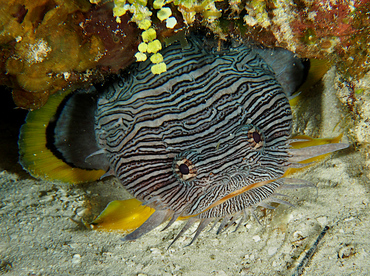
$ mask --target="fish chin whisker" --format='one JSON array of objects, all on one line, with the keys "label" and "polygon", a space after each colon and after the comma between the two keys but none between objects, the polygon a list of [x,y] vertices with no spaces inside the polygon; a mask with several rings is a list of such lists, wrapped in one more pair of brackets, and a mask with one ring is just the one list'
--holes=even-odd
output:
[{"label": "fish chin whisker", "polygon": [[[289,202],[278,198],[272,197],[271,197],[267,200],[267,202],[272,203],[275,203],[287,205],[291,207],[295,207],[295,205]],[[270,209],[274,209],[276,208],[269,205],[265,204],[268,206],[270,206],[270,208],[268,207],[266,207]],[[264,207],[266,206],[258,205]],[[262,203],[265,203],[266,201],[264,202]],[[276,195],[275,193],[274,195]]]},{"label": "fish chin whisker", "polygon": [[254,211],[255,209],[255,207],[252,211],[251,209],[251,214],[256,221],[257,221],[260,226],[262,226],[262,224]]},{"label": "fish chin whisker", "polygon": [[[192,240],[187,246],[191,245],[205,228],[207,226],[212,222],[213,223],[208,232],[214,229],[216,225],[220,222],[216,234],[221,234],[227,230],[238,221],[233,232],[237,231],[243,223],[247,221],[249,217],[253,216],[256,221],[262,226],[261,222],[255,212],[256,207],[261,207],[273,210],[275,207],[270,205],[269,203],[283,204],[291,207],[295,207],[295,205],[289,202],[282,199],[275,197],[278,196],[289,197],[288,195],[282,194],[275,192],[273,195],[260,202],[246,208],[236,213],[231,215],[227,215],[222,218],[201,218],[195,217],[189,218],[182,229],[175,238],[172,242],[169,247],[173,245],[184,233],[186,231],[192,226],[195,222],[201,220],[197,228],[192,235],[194,235]],[[282,185],[277,189],[290,189],[294,188],[315,187],[311,182],[305,180],[299,179],[288,178],[284,179],[278,180]],[[176,213],[169,223],[165,228],[166,229],[175,221],[178,216]],[[290,183],[286,186],[285,183]]]},{"label": "fish chin whisker", "polygon": [[220,220],[221,219],[217,218],[214,220],[214,222],[211,227],[207,232],[208,232],[212,231],[215,227],[216,225]]},{"label": "fish chin whisker", "polygon": [[[268,204],[267,201],[265,201],[263,202],[261,202],[257,205],[264,208],[273,210],[276,209],[276,208]],[[268,201],[269,202],[276,202],[274,201]]]},{"label": "fish chin whisker", "polygon": [[[283,178],[283,183],[285,184],[279,187],[280,188],[284,188],[286,186],[292,186],[292,188],[295,184],[297,187],[297,188],[304,187],[317,187],[310,181],[302,179],[290,178]],[[296,188],[295,186],[294,188]],[[286,185],[287,184],[289,185]]]},{"label": "fish chin whisker", "polygon": [[[221,222],[218,228],[216,233],[217,235],[223,232],[228,228],[230,227],[230,224],[227,224],[231,221],[232,217],[231,215],[227,215],[229,216],[225,216]],[[226,228],[224,227],[227,226]]]},{"label": "fish chin whisker", "polygon": [[287,142],[289,145],[294,143],[301,142],[309,142],[310,140],[311,139],[297,138],[292,138],[287,141]]},{"label": "fish chin whisker", "polygon": [[177,235],[168,247],[167,250],[184,234],[198,219],[199,218],[194,217],[190,217],[192,218],[189,218],[186,222],[184,226]]},{"label": "fish chin whisker", "polygon": [[315,162],[310,162],[308,163],[291,163],[287,165],[286,166],[287,170],[289,168],[293,168],[298,169],[302,168],[315,164]]},{"label": "fish chin whisker", "polygon": [[[284,184],[279,187],[278,186],[278,190],[291,189],[311,188],[315,188],[316,192],[316,197],[318,197],[318,188],[314,183],[307,180],[302,179],[288,178],[283,178]],[[273,195],[283,195],[281,194],[273,193],[275,194]]]},{"label": "fish chin whisker", "polygon": [[[241,211],[229,216],[224,217],[219,226],[216,233],[217,235],[222,233],[229,229],[239,218],[239,221],[236,227],[237,228],[232,231],[235,232],[245,218],[245,215],[243,211]],[[211,231],[212,230],[217,222],[219,222],[219,218],[212,227]]]},{"label": "fish chin whisker", "polygon": [[[318,189],[316,185],[312,182],[307,180],[301,179],[287,178],[283,178],[284,184],[279,187],[278,186],[278,190],[291,189],[310,188],[315,188],[318,193]],[[276,196],[276,193],[275,194]]]},{"label": "fish chin whisker", "polygon": [[161,231],[165,231],[166,230],[180,217],[181,213],[182,212],[175,212],[177,213],[173,213],[175,214],[173,215],[168,223]]},{"label": "fish chin whisker", "polygon": [[328,144],[313,146],[297,149],[289,149],[288,151],[291,156],[289,159],[289,162],[294,163],[304,161],[308,159],[316,157],[325,154],[334,152],[339,150],[344,149],[349,147],[349,144],[345,143],[331,143],[333,144]]},{"label": "fish chin whisker", "polygon": [[235,228],[233,232],[236,232],[238,230],[242,223],[247,221],[247,220],[250,216],[251,215],[246,212],[248,212],[245,208],[242,212],[239,222]]},{"label": "fish chin whisker", "polygon": [[275,193],[273,194],[276,196],[280,196],[284,197],[291,198],[291,196],[285,194]]},{"label": "fish chin whisker", "polygon": [[[265,199],[255,204],[233,214],[230,214],[223,217],[219,217],[203,218],[198,216],[189,218],[183,227],[171,243],[168,248],[170,248],[195,222],[199,221],[199,224],[196,230],[192,233],[193,237],[190,243],[185,246],[190,246],[198,237],[203,230],[211,223],[213,223],[208,231],[215,229],[216,224],[220,223],[217,228],[216,235],[220,234],[228,230],[231,226],[237,224],[233,232],[237,231],[242,223],[246,221],[249,217],[253,216],[260,226],[262,224],[255,212],[256,207],[261,207],[273,210],[273,209],[277,208],[269,204],[273,203],[278,204],[283,204],[291,207],[295,207],[295,205],[285,200],[278,198],[278,196],[289,197],[288,195],[278,193],[278,190],[286,189],[309,188],[317,188],[313,183],[303,179],[287,178],[276,179],[275,182],[280,184],[271,195]],[[172,213],[171,219],[162,231],[168,229],[181,215],[182,209]],[[150,203],[156,202],[153,199]],[[308,165],[306,164],[298,164],[299,165]]]},{"label": "fish chin whisker", "polygon": [[[218,228],[216,233],[217,235],[222,233],[229,229],[238,219],[239,221],[235,228],[232,232],[236,232],[238,230],[242,223],[247,221],[248,219],[252,214],[253,210],[249,209],[251,208],[246,208],[239,212],[232,215],[226,216],[228,217],[223,218]],[[209,231],[213,230],[215,226],[220,220],[221,219],[215,219],[214,223],[210,229],[207,231]]]},{"label": "fish chin whisker", "polygon": [[229,215],[223,218],[222,221],[220,222],[220,218],[216,218],[214,221],[213,225],[211,227],[208,231],[209,232],[214,229],[217,223],[220,223],[216,233],[217,235],[222,233],[229,229],[238,219],[239,221],[235,228],[232,232],[236,232],[237,230],[240,226],[251,214],[248,210],[245,209],[232,215]]},{"label": "fish chin whisker", "polygon": [[[224,229],[221,233],[225,231],[231,227],[231,226],[235,224],[238,219],[242,219],[241,215],[240,217],[240,212],[239,214],[235,214],[231,219]],[[235,230],[234,228],[234,230],[233,233]]]},{"label": "fish chin whisker", "polygon": [[[257,217],[251,209],[250,207],[232,215],[228,215],[223,218],[208,218],[204,218],[200,219],[196,217],[189,218],[182,229],[171,243],[168,248],[169,248],[189,229],[195,222],[201,220],[197,228],[191,235],[194,235],[191,242],[185,246],[190,246],[197,238],[204,229],[212,222],[214,222],[210,228],[207,232],[212,231],[215,227],[215,225],[220,222],[216,234],[220,234],[224,232],[229,229],[233,225],[234,225],[237,220],[240,220],[233,231],[233,232],[237,231],[241,224],[246,221],[246,219],[252,215],[254,216],[256,220],[260,223]],[[222,219],[221,223],[220,219]]]},{"label": "fish chin whisker", "polygon": [[195,236],[194,234],[192,241],[186,246],[189,246],[196,240],[199,235],[204,229],[213,219],[212,218],[208,218],[206,219],[202,219],[198,226],[197,230],[196,231]]}]

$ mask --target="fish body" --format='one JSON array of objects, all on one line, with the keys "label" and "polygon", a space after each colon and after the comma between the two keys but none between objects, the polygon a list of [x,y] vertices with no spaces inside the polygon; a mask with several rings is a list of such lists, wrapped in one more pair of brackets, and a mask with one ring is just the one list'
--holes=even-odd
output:
[{"label": "fish body", "polygon": [[202,212],[213,203],[232,192],[250,184],[281,177],[284,172],[284,165],[288,160],[287,141],[291,132],[292,117],[289,102],[274,74],[260,56],[246,47],[228,49],[227,53],[210,52],[203,49],[199,40],[189,40],[190,46],[182,50],[181,45],[173,46],[162,54],[169,69],[164,75],[154,75],[144,67],[148,64],[140,64],[136,71],[132,72],[129,78],[115,83],[99,98],[97,106],[95,131],[99,147],[104,149],[110,166],[125,188],[136,198],[156,208],[159,202],[161,209],[166,208],[183,216],[191,216]]},{"label": "fish body", "polygon": [[[196,37],[190,37],[185,49],[177,42],[161,51],[168,70],[160,75],[152,75],[149,62],[143,62],[135,65],[123,76],[90,93],[80,92],[74,94],[66,101],[53,130],[55,148],[67,163],[83,169],[103,169],[116,176],[133,197],[155,210],[146,222],[132,233],[126,236],[127,240],[138,238],[170,218],[169,226],[179,217],[190,219],[179,236],[195,221],[201,220],[195,238],[208,223],[214,220],[224,219],[221,225],[233,219],[246,215],[247,211],[258,206],[267,206],[268,202],[284,202],[274,197],[279,188],[285,185],[283,176],[288,168],[294,166],[290,144],[292,124],[292,114],[288,98],[304,80],[308,70],[305,62],[284,50],[258,50],[242,44],[218,50]],[[331,149],[311,150],[304,159],[335,150]],[[299,154],[307,153],[302,149]]]}]

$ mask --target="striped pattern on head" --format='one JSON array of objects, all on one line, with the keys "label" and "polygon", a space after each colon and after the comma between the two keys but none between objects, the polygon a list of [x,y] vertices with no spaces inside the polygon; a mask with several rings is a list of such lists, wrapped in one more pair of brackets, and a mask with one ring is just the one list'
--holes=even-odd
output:
[{"label": "striped pattern on head", "polygon": [[167,72],[157,75],[151,74],[149,62],[143,62],[134,66],[128,75],[109,85],[104,94],[99,100],[95,128],[99,146],[105,150],[111,167],[123,185],[133,196],[158,210],[170,210],[174,216],[180,216],[223,217],[244,209],[266,198],[280,185],[278,181],[231,199],[209,210],[210,206],[229,194],[254,183],[276,179],[282,176],[288,162],[288,140],[290,136],[292,120],[290,105],[286,96],[272,71],[263,59],[247,46],[232,47],[219,52],[209,47],[201,39],[190,37],[186,48],[182,48],[180,43],[175,43],[162,51],[167,68]]}]

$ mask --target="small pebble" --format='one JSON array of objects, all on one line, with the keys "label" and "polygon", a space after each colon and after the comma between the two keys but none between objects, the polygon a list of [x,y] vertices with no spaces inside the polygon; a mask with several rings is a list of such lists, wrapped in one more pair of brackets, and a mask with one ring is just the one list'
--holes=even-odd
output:
[{"label": "small pebble", "polygon": [[268,255],[272,256],[273,255],[277,252],[277,247],[272,247],[268,249]]},{"label": "small pebble", "polygon": [[355,248],[351,245],[347,245],[349,246],[346,246],[340,249],[338,254],[339,258],[343,259],[344,258],[348,258],[353,255],[355,254]]},{"label": "small pebble", "polygon": [[316,219],[321,226],[324,227],[327,225],[327,217],[325,216],[321,217],[316,218]]},{"label": "small pebble", "polygon": [[72,258],[72,263],[75,264],[80,263],[81,259],[81,255],[79,254],[74,254]]},{"label": "small pebble", "polygon": [[262,239],[257,235],[256,235],[252,237],[255,242],[258,242]]}]

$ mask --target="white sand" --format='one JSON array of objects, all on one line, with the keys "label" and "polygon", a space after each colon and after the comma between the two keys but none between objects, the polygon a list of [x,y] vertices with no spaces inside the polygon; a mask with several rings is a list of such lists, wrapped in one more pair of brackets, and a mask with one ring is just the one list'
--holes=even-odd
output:
[{"label": "white sand", "polygon": [[[19,166],[10,165],[6,155],[0,164],[9,171],[0,172],[1,191],[0,196],[0,271],[8,275],[229,275],[292,275],[325,226],[330,227],[319,243],[314,254],[302,270],[302,275],[367,275],[370,270],[370,255],[369,182],[364,153],[350,148],[341,152],[295,176],[316,183],[318,188],[306,188],[283,191],[291,196],[288,200],[297,207],[279,205],[275,210],[258,210],[257,214],[262,226],[253,219],[243,224],[236,232],[228,231],[217,236],[214,230],[202,233],[192,246],[186,247],[192,238],[190,230],[167,251],[168,246],[181,228],[184,222],[177,222],[168,230],[161,232],[160,227],[134,242],[121,242],[121,234],[90,231],[70,219],[79,221],[86,211],[86,198],[93,199],[93,210],[100,208],[108,201],[125,193],[114,178],[78,187],[66,184],[35,180],[20,171]],[[340,126],[333,130],[337,123],[348,115],[336,97],[334,88],[335,70],[331,69],[325,77],[324,94],[307,97],[300,102],[304,104],[297,111],[299,124],[295,128],[298,132],[322,137],[334,136],[343,131]]]}]

